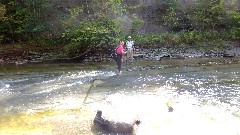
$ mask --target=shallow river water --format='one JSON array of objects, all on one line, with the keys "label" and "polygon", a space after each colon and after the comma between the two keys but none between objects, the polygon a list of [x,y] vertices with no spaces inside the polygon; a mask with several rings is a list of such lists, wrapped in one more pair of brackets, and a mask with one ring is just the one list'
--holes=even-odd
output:
[{"label": "shallow river water", "polygon": [[[187,60],[165,60],[158,62],[146,62],[138,60],[134,65],[127,65],[123,64],[123,73],[118,76],[115,73],[115,63],[111,62],[104,63],[86,64],[41,64],[11,65],[0,65],[0,135],[7,135],[11,134],[22,135],[40,135],[44,134],[49,135],[53,134],[58,135],[74,134],[79,135],[100,135],[100,133],[92,129],[92,121],[94,118],[97,110],[102,110],[104,117],[113,120],[130,123],[137,119],[141,119],[141,124],[135,130],[135,134],[140,135],[228,135],[240,135],[240,64],[197,66],[178,66],[185,65]],[[168,112],[168,105],[173,107],[173,112]]]}]

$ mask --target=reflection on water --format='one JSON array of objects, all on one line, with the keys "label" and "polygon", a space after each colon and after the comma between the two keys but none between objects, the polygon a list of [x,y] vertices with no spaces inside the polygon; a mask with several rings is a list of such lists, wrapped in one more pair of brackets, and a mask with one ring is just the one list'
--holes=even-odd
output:
[{"label": "reflection on water", "polygon": [[[122,75],[116,76],[114,72],[114,65],[104,65],[98,69],[87,66],[74,64],[66,65],[32,65],[24,68],[18,67],[17,69],[11,68],[0,73],[0,126],[1,134],[80,134],[85,135],[98,134],[91,130],[92,122],[97,110],[103,110],[103,116],[109,119],[119,121],[130,123],[136,119],[140,119],[143,122],[135,130],[136,134],[141,135],[155,134],[174,135],[180,134],[189,135],[195,134],[216,135],[240,135],[240,115],[239,111],[240,105],[240,72],[238,64],[232,65],[228,65],[201,67],[189,67],[163,68],[151,70],[139,71],[124,71]],[[168,103],[174,108],[174,112],[168,112],[167,107]]]}]

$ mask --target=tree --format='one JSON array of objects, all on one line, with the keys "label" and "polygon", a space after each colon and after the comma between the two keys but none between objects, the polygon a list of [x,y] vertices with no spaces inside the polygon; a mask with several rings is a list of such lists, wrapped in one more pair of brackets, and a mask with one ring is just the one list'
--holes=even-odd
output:
[{"label": "tree", "polygon": [[69,15],[63,21],[63,23],[65,30],[63,33],[63,36],[66,40],[67,45],[66,48],[69,52],[73,53],[80,52],[88,51],[96,49],[98,47],[105,47],[116,43],[117,39],[123,37],[124,30],[121,26],[123,20],[122,18],[127,14],[127,10],[121,0],[94,0],[88,3],[83,6],[77,6],[69,9]]},{"label": "tree", "polygon": [[197,0],[197,1],[191,12],[193,13],[189,15],[189,19],[190,19],[193,26],[198,30],[203,31],[212,30],[216,30],[216,26],[222,25],[225,14],[223,6],[223,1],[221,0]]},{"label": "tree", "polygon": [[177,14],[177,0],[170,0],[166,2],[166,12],[164,16],[163,15],[164,25],[169,26],[167,27],[171,29],[169,30],[173,30],[174,28],[179,26],[179,14]]},{"label": "tree", "polygon": [[13,0],[3,0],[1,3],[4,12],[2,18],[1,16],[0,25],[0,31],[1,43],[15,42],[21,40],[24,34],[24,25],[26,22],[26,8],[23,2],[21,2]]},{"label": "tree", "polygon": [[1,14],[0,27],[0,38],[2,43],[11,43],[26,41],[28,42],[31,41],[37,42],[39,38],[43,38],[43,36],[45,40],[47,36],[46,32],[50,30],[49,26],[50,26],[47,21],[47,16],[45,8],[46,0],[24,0],[26,1],[18,0],[4,0],[0,3],[2,4],[1,9],[5,12]]},{"label": "tree", "polygon": [[[2,25],[0,25],[0,30],[2,30],[4,26],[3,23],[4,16],[6,12],[6,6],[1,3],[0,4],[0,21]],[[2,32],[0,32],[0,42],[1,44],[4,39],[4,36]]]}]

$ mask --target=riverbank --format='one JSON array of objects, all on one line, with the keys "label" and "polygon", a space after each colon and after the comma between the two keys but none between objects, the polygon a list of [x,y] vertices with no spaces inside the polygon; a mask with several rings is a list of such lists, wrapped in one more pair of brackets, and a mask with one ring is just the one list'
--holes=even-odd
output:
[{"label": "riverbank", "polygon": [[10,45],[0,45],[0,63],[3,64],[22,64],[31,63],[42,62],[46,60],[53,59],[57,59],[62,57],[66,57],[63,52],[63,46],[52,46],[44,47],[35,45],[23,44],[14,44]]},{"label": "riverbank", "polygon": [[[63,46],[40,47],[31,45],[8,45],[4,46],[0,46],[0,64],[14,64],[19,65],[29,63],[69,63],[75,62],[73,63],[96,62],[101,62],[112,61],[111,54],[109,52],[109,48],[101,49],[105,52],[95,52],[97,53],[92,52],[82,57],[75,56],[71,58],[67,53],[62,50],[64,50]],[[208,47],[208,49],[204,48],[184,47],[159,47],[149,48],[138,46],[136,46],[134,57],[136,59],[146,60],[153,61],[160,61],[163,59],[176,59],[207,58],[219,58],[221,59],[215,63],[218,64],[222,64],[237,63],[240,58],[240,46],[235,43],[231,43],[224,50],[220,50]],[[126,61],[126,56],[124,58]]]}]

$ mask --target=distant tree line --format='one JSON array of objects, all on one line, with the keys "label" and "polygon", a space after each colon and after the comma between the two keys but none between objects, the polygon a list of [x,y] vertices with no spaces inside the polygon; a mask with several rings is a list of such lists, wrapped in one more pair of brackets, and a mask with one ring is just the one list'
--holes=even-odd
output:
[{"label": "distant tree line", "polygon": [[[229,0],[227,4],[224,0],[196,0],[189,6],[180,5],[180,0],[162,0],[161,10],[157,13],[162,15],[154,19],[159,22],[159,27],[163,27],[167,29],[167,31],[160,33],[143,33],[139,34],[138,31],[144,23],[143,19],[133,12],[145,6],[140,4],[133,5],[125,4],[124,0],[86,0],[82,4],[73,6],[65,9],[60,9],[59,5],[49,0],[1,0],[0,5],[0,44],[25,43],[42,46],[63,45],[66,51],[73,54],[100,47],[108,46],[117,42],[117,38],[125,38],[129,34],[131,34],[139,44],[152,45],[166,45],[170,46],[177,45],[189,45],[200,46],[203,42],[209,45],[216,44],[221,47],[224,41],[236,41],[240,39],[240,18],[239,5],[238,1],[233,0]],[[54,16],[54,21],[52,20]]]}]

